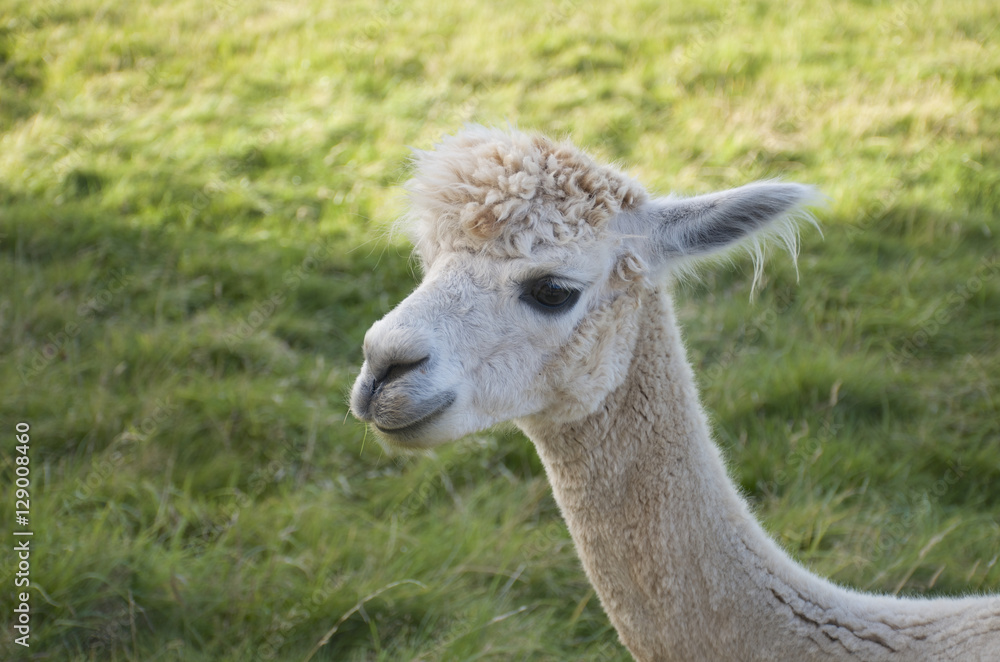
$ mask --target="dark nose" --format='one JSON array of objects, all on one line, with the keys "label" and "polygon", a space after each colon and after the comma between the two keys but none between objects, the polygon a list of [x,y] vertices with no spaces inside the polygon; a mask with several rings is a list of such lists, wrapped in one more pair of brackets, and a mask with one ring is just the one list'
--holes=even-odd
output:
[{"label": "dark nose", "polygon": [[[375,324],[366,334],[363,346],[365,358],[365,366],[352,392],[351,401],[352,411],[362,420],[371,420],[372,410],[378,402],[383,401],[383,396],[392,395],[391,385],[407,377],[413,377],[414,371],[429,370],[435,356],[433,339],[425,329],[414,324],[397,324],[399,309]],[[384,400],[384,406],[391,408],[398,404],[396,396]],[[395,395],[404,398],[417,393],[410,393],[404,388]]]},{"label": "dark nose", "polygon": [[415,361],[397,360],[377,370],[373,365],[373,370],[374,374],[371,389],[372,397],[377,396],[384,386],[393,381],[398,379],[428,363],[431,356],[425,356]]}]

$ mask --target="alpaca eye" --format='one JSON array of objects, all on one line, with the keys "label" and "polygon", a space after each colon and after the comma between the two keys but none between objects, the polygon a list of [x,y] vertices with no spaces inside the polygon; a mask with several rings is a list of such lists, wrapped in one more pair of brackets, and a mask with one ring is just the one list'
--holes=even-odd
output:
[{"label": "alpaca eye", "polygon": [[572,289],[548,278],[537,281],[531,284],[522,298],[543,312],[555,312],[568,309],[575,303],[581,291]]}]

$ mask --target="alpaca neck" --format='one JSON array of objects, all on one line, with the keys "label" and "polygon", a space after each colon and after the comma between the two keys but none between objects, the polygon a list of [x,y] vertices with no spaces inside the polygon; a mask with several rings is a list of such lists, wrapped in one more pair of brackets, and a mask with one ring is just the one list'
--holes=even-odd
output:
[{"label": "alpaca neck", "polygon": [[541,415],[517,422],[536,445],[586,571],[623,642],[638,660],[981,659],[1000,659],[1000,599],[917,601],[863,595],[843,590],[811,574],[788,558],[763,532],[730,482],[702,411],[667,293],[654,290],[644,295],[634,357],[625,380],[595,413],[571,423],[550,423]]}]

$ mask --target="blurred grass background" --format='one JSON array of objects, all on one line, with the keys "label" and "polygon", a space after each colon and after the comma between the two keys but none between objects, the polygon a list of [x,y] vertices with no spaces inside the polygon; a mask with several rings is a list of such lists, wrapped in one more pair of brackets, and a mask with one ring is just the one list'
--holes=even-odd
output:
[{"label": "blurred grass background", "polygon": [[[798,272],[786,255],[772,258],[756,300],[749,301],[748,261],[715,268],[677,292],[691,355],[733,472],[772,534],[815,572],[860,589],[903,594],[949,595],[1000,590],[1000,249],[1000,8],[992,0],[603,2],[363,2],[4,0],[0,12],[0,382],[3,565],[0,569],[0,658],[33,660],[321,660],[627,660],[580,569],[532,448],[517,432],[499,429],[416,457],[389,457],[346,412],[345,396],[360,364],[363,331],[410,291],[416,279],[405,245],[387,236],[387,225],[398,212],[410,145],[424,148],[469,120],[570,136],[600,158],[617,161],[654,190],[700,193],[774,176],[816,184],[831,198],[820,233],[806,228]],[[31,423],[32,639],[28,650],[13,645],[13,427],[18,420]]]}]

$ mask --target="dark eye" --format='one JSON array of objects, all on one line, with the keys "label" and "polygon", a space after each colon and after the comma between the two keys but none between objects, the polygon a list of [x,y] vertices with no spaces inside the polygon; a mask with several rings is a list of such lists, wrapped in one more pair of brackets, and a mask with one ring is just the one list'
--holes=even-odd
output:
[{"label": "dark eye", "polygon": [[581,292],[561,284],[549,278],[543,278],[529,285],[525,293],[521,298],[543,312],[554,312],[571,308],[579,297]]}]

